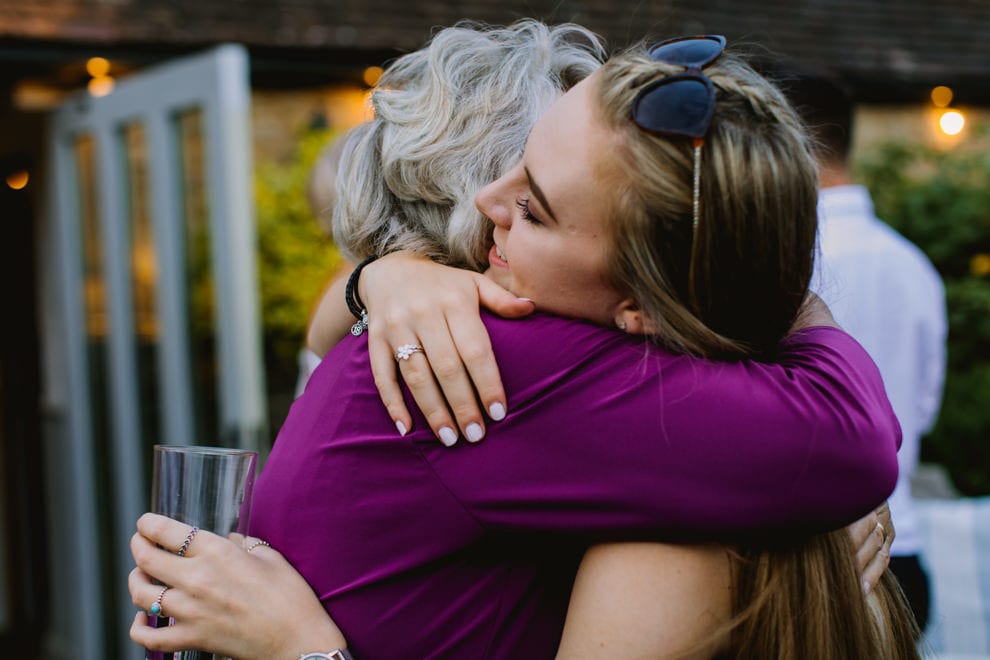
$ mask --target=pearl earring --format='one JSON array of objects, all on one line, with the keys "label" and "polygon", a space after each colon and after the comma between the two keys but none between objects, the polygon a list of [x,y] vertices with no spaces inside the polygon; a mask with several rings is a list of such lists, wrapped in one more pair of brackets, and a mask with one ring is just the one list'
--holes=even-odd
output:
[{"label": "pearl earring", "polygon": [[625,321],[621,319],[616,322],[618,329],[622,331],[626,331],[627,325]]}]

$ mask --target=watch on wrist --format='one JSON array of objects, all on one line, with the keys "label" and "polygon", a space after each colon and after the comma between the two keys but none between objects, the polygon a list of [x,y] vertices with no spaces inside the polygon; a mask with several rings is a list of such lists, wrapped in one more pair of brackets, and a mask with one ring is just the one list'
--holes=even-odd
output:
[{"label": "watch on wrist", "polygon": [[301,654],[299,660],[354,660],[353,656],[345,649],[336,649],[329,652],[314,652]]}]

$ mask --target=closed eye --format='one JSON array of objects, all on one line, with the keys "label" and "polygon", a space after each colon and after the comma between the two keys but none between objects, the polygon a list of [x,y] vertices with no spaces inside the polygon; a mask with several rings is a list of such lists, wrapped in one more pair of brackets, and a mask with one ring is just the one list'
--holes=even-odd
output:
[{"label": "closed eye", "polygon": [[519,198],[516,202],[517,207],[520,209],[522,217],[533,225],[542,225],[543,223],[531,211],[529,203],[529,198]]}]

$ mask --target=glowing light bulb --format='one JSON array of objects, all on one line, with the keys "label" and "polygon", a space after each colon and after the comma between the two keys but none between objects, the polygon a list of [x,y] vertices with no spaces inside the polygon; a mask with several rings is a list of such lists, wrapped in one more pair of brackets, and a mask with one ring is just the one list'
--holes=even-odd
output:
[{"label": "glowing light bulb", "polygon": [[953,93],[951,89],[945,86],[937,86],[931,90],[931,100],[935,106],[945,108],[950,104],[953,98]]},{"label": "glowing light bulb", "polygon": [[25,188],[29,181],[29,174],[26,170],[22,170],[9,174],[6,178],[6,183],[8,187],[14,190],[21,190]]},{"label": "glowing light bulb", "polygon": [[88,90],[91,95],[95,97],[100,97],[105,96],[113,90],[115,83],[114,77],[109,76],[93,77],[88,84]]},{"label": "glowing light bulb", "polygon": [[948,135],[957,135],[962,131],[965,126],[965,117],[961,112],[954,110],[950,110],[943,113],[939,119],[939,125],[941,130]]},{"label": "glowing light bulb", "polygon": [[89,75],[94,78],[102,77],[107,75],[110,69],[110,63],[106,58],[100,57],[91,57],[86,64],[86,70]]},{"label": "glowing light bulb", "polygon": [[363,81],[369,86],[373,86],[377,83],[384,71],[381,67],[376,66],[372,66],[365,69],[363,73]]}]

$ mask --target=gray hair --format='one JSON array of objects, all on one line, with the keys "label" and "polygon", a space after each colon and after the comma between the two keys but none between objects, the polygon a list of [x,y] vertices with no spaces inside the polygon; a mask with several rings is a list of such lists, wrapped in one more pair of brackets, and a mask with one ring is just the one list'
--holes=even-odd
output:
[{"label": "gray hair", "polygon": [[479,269],[486,265],[492,225],[474,207],[474,194],[518,162],[532,126],[555,99],[600,67],[605,52],[599,39],[589,31],[572,23],[552,27],[525,19],[506,28],[464,23],[439,31],[425,48],[398,58],[382,76],[373,94],[374,120],[351,131],[344,148],[336,188],[338,192],[333,215],[334,241],[351,261],[397,249],[407,249],[453,265]]}]

